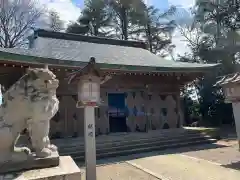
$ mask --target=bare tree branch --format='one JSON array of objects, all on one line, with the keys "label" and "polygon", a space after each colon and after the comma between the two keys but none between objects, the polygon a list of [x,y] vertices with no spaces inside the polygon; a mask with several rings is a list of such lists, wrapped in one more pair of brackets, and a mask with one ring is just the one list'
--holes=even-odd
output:
[{"label": "bare tree branch", "polygon": [[0,46],[3,47],[8,48],[12,48],[16,46],[25,42],[26,38],[29,34],[29,32],[31,29],[38,21],[44,11],[44,7],[40,7],[36,0],[0,0]]},{"label": "bare tree branch", "polygon": [[64,27],[64,24],[62,20],[61,20],[57,12],[56,12],[52,10],[50,11],[49,12],[49,20],[48,24],[49,28],[53,31],[57,31],[56,32],[60,31],[64,29],[63,25]]}]

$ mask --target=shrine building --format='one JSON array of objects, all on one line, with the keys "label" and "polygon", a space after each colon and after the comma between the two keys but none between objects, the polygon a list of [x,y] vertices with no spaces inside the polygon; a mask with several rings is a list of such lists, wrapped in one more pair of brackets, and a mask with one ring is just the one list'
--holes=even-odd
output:
[{"label": "shrine building", "polygon": [[171,60],[166,60],[152,53],[147,49],[147,45],[142,42],[119,40],[49,31],[38,29],[29,38],[29,48],[0,48],[0,84],[7,89],[13,84],[25,73],[25,69],[31,67],[43,67],[44,64],[48,64],[49,68],[56,74],[60,82],[57,94],[60,104],[59,110],[55,117],[51,120],[51,127],[50,134],[52,138],[59,138],[78,137],[84,135],[83,116],[83,110],[76,108],[77,96],[77,85],[67,83],[67,75],[85,66],[91,57],[95,58],[96,64],[102,74],[111,76],[111,79],[101,85],[100,96],[101,94],[102,105],[95,110],[96,134],[100,135],[118,132],[143,132],[148,130],[152,130],[174,128],[180,128],[184,122],[180,99],[180,90],[184,85],[207,72],[214,70],[217,66],[216,64],[203,64],[176,62]]}]

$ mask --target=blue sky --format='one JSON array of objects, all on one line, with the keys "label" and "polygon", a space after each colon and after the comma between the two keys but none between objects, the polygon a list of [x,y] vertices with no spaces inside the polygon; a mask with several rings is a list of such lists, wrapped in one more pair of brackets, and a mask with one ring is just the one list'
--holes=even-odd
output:
[{"label": "blue sky", "polygon": [[76,5],[80,7],[83,7],[84,3],[84,0],[72,0],[72,2]]},{"label": "blue sky", "polygon": [[[56,10],[64,21],[72,21],[76,20],[80,13],[80,12],[84,5],[84,0],[40,0],[38,1],[46,5],[48,8]],[[153,5],[159,8],[160,9],[166,9],[171,5],[175,5],[180,6],[187,9],[191,7],[193,4],[195,0],[143,0],[149,5]]]},{"label": "blue sky", "polygon": [[169,5],[169,4],[168,0],[146,0],[146,3],[150,4],[148,5],[153,5],[157,7],[158,7],[158,8],[163,10],[168,9]]},{"label": "blue sky", "polygon": [[[191,6],[193,4],[194,0],[145,0],[146,3],[151,5],[155,5],[157,7],[161,9],[166,9],[172,4],[177,5],[181,5],[187,7],[187,6]],[[81,7],[83,6],[84,2],[84,0],[71,0],[73,3]]]},{"label": "blue sky", "polygon": [[[52,9],[58,12],[60,16],[61,19],[66,22],[75,21],[79,16],[84,4],[84,0],[38,0],[42,3],[47,6],[48,9]],[[149,5],[153,5],[163,10],[168,8],[171,5],[180,6],[181,8],[188,9],[194,5],[195,0],[143,0]],[[178,31],[176,31],[173,36],[173,42],[176,46],[175,54],[182,54],[187,51],[186,46],[182,40],[184,39],[181,36]]]}]

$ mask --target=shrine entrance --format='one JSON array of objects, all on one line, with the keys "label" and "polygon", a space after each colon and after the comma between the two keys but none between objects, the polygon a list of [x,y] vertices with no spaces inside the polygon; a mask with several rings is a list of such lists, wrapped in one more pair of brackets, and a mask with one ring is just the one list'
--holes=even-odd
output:
[{"label": "shrine entrance", "polygon": [[124,110],[125,112],[125,94],[123,93],[109,93],[108,96],[109,115],[109,120],[110,132],[114,133],[115,132],[127,132],[126,116]]}]

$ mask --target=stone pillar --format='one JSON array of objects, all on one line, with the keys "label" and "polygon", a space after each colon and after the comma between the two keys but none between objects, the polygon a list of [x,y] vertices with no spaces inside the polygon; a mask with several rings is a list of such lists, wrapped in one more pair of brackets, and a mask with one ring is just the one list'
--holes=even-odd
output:
[{"label": "stone pillar", "polygon": [[88,106],[84,107],[84,128],[85,146],[85,157],[86,175],[86,180],[96,180],[96,152],[95,133],[95,115],[94,111],[95,107],[91,106]]},{"label": "stone pillar", "polygon": [[238,102],[233,102],[232,105],[234,115],[235,123],[235,124],[237,135],[239,146],[239,151],[240,149],[240,101],[236,101]]}]

